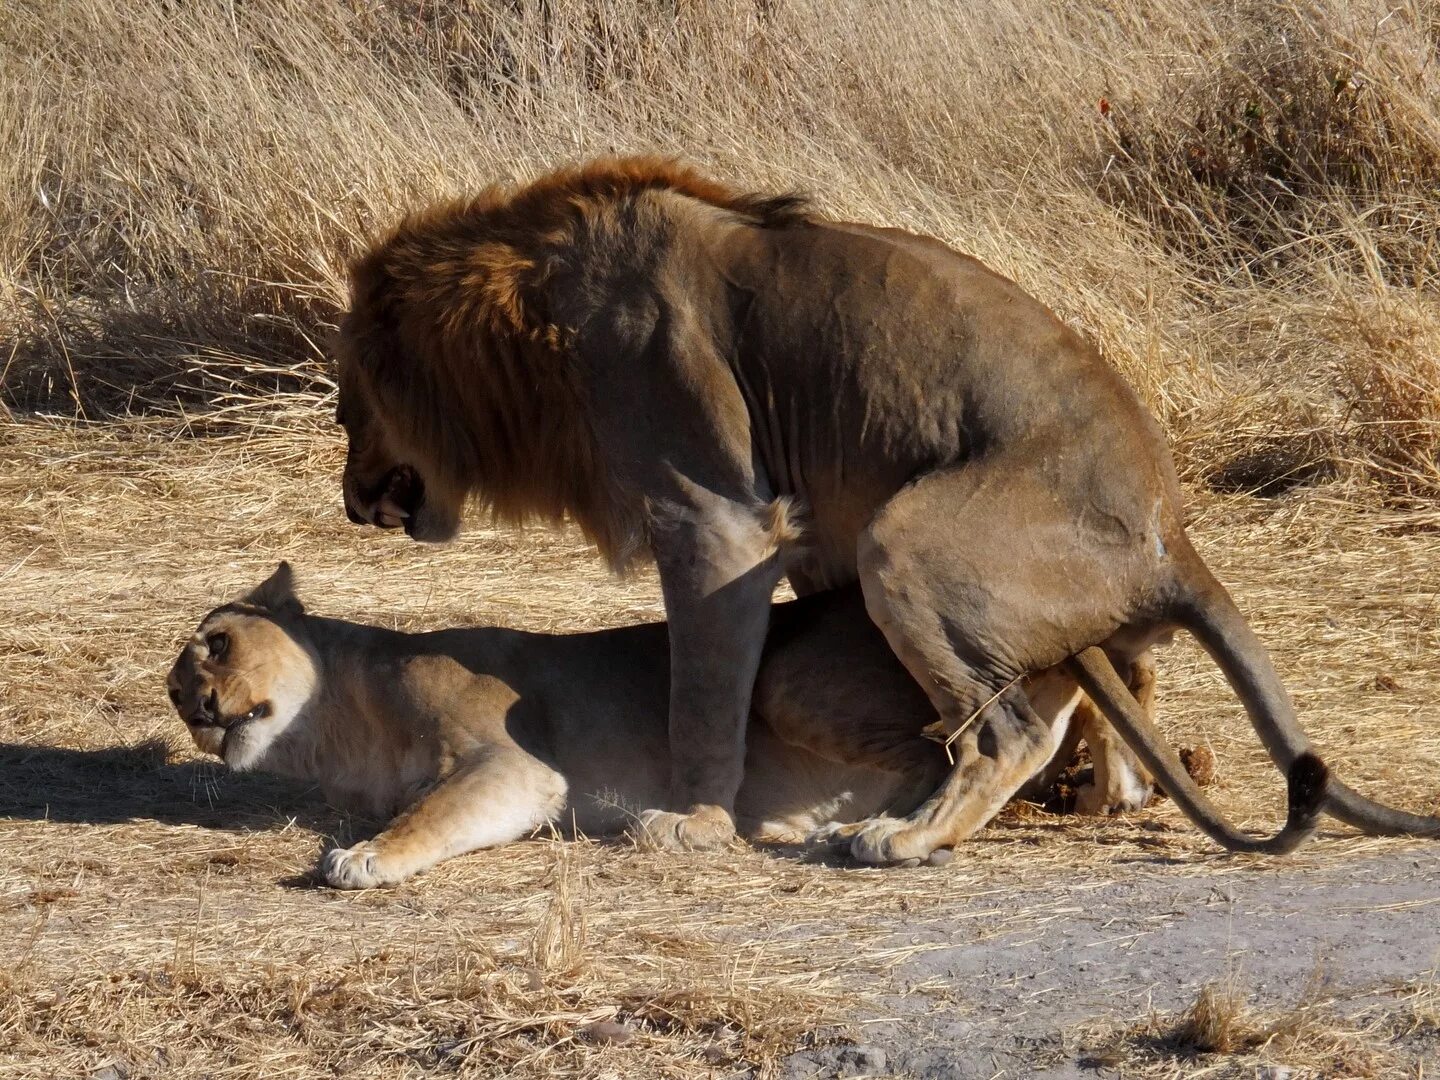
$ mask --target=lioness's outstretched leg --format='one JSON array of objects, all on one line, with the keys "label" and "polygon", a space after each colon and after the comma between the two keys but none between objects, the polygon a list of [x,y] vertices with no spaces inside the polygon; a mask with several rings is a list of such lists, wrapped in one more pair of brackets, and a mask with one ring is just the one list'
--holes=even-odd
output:
[{"label": "lioness's outstretched leg", "polygon": [[344,849],[331,849],[321,858],[320,875],[333,887],[360,889],[396,883],[453,856],[519,839],[557,816],[564,806],[567,787],[563,775],[514,745],[491,745],[480,750],[372,839]]}]

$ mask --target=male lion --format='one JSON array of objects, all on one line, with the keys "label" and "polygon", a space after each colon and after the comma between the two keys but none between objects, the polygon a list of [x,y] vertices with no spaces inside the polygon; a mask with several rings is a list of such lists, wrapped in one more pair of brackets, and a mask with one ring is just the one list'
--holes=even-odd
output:
[{"label": "male lion", "polygon": [[[408,634],[308,615],[295,595],[290,568],[284,563],[260,587],[205,616],[168,675],[169,696],[198,746],[240,770],[260,768],[320,782],[331,801],[377,815],[401,815],[376,839],[325,855],[320,872],[331,885],[359,888],[398,881],[453,855],[514,840],[547,823],[574,824],[588,833],[614,831],[627,822],[626,806],[641,806],[663,796],[669,780],[666,716],[669,653],[664,623],[569,635],[535,634],[493,627]],[[885,746],[920,737],[936,713],[867,617],[857,589],[778,604],[759,676],[736,815],[747,834],[764,841],[797,843],[814,833],[886,811],[907,811],[924,799],[945,770],[944,751],[931,741],[928,766],[915,775],[909,758],[860,767],[836,762],[836,738]],[[1160,759],[1160,781],[1208,833],[1231,849],[1284,853],[1314,834],[1326,777],[1319,762],[1291,792],[1290,819],[1273,838],[1253,838],[1237,832],[1220,818],[1144,717],[1136,742]],[[1046,723],[1051,753],[1063,742],[1080,694],[1073,677],[1056,669],[1027,679],[1023,693]],[[810,745],[789,745],[773,734],[776,726],[809,733]]]},{"label": "male lion", "polygon": [[[343,488],[350,518],[438,542],[454,537],[468,496],[507,520],[572,517],[617,567],[648,551],[658,568],[671,635],[669,808],[642,816],[650,836],[667,847],[710,847],[733,835],[731,811],[743,777],[745,722],[776,583],[786,573],[800,594],[859,580],[868,612],[955,737],[956,763],[938,790],[904,819],[880,818],[854,831],[852,855],[868,863],[919,859],[970,834],[1046,760],[1050,731],[1017,684],[1024,675],[1064,664],[1113,722],[1137,708],[1116,673],[1177,627],[1191,631],[1218,662],[1279,768],[1290,771],[1311,746],[1264,648],[1186,538],[1179,484],[1162,434],[1137,397],[1094,348],[1013,283],[934,239],[818,217],[798,197],[741,195],[671,163],[638,158],[597,162],[410,215],[352,264],[350,308],[339,331],[340,420],[350,440]],[[1384,808],[1336,782],[1326,808],[1370,831],[1440,835],[1440,820]],[[930,750],[906,741],[854,747],[854,763],[904,759],[921,773]]]}]

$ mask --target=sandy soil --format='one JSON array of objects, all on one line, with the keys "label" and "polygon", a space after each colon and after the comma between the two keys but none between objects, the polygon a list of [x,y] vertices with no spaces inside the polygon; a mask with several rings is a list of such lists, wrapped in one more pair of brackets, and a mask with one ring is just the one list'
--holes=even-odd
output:
[{"label": "sandy soil", "polygon": [[[327,837],[346,842],[373,826],[332,813],[310,792],[264,778],[230,776],[196,756],[163,697],[163,672],[197,617],[291,557],[316,611],[416,628],[482,620],[543,630],[616,624],[658,614],[654,580],[610,581],[576,536],[475,529],[454,549],[423,549],[395,537],[365,537],[342,520],[336,489],[340,452],[332,429],[281,416],[240,430],[176,431],[172,421],[74,427],[37,419],[0,425],[0,720],[0,1077],[200,1077],[447,1074],[592,1077],[1128,1075],[1291,1075],[1417,1077],[1433,1072],[1440,1029],[1440,845],[1361,838],[1338,828],[1286,861],[1221,857],[1166,804],[1121,820],[1087,821],[1012,808],[945,867],[876,872],[752,850],[680,858],[544,839],[456,860],[397,889],[349,896],[314,887],[307,874]],[[1196,540],[1268,640],[1320,747],[1339,775],[1410,808],[1435,810],[1440,783],[1440,735],[1431,701],[1440,671],[1440,571],[1431,534],[1342,505],[1320,488],[1273,500],[1202,498],[1196,503]],[[1175,742],[1209,744],[1221,764],[1214,797],[1245,826],[1269,827],[1282,787],[1211,663],[1180,646],[1162,656],[1160,716]],[[1197,1028],[1190,1005],[1212,983],[1238,996]]]},{"label": "sandy soil", "polygon": [[[887,1073],[920,1078],[1011,1077],[1087,1077],[1125,1063],[1126,1058],[1164,1055],[1165,1033],[1144,1031],[1151,1016],[1185,1012],[1206,983],[1231,983],[1248,1008],[1284,1016],[1310,1010],[1324,1014],[1306,1022],[1333,1028],[1364,1025],[1364,1013],[1394,1007],[1410,988],[1433,982],[1440,959],[1440,855],[1430,846],[1356,854],[1344,865],[1270,865],[1215,859],[1199,873],[1177,874],[1164,857],[1135,858],[1125,874],[1097,884],[1080,873],[1069,880],[1013,882],[1025,905],[1048,908],[1056,917],[1014,928],[1006,901],[989,898],[961,904],[915,905],[919,912],[895,923],[895,934],[905,940],[940,946],[906,961],[895,970],[886,1004],[893,1018],[863,1028],[863,1048],[832,1046],[790,1058],[785,1075],[797,1078],[862,1072],[880,1049]],[[1416,1076],[1440,1054],[1440,1028],[1422,1022],[1393,1034],[1387,1067]],[[1343,1058],[1320,1065],[1324,1076],[1344,1072]],[[1254,1075],[1254,1064],[1235,1062],[1236,1075]],[[1183,1051],[1176,1067],[1201,1069],[1199,1057],[1185,1063]],[[1288,1056],[1280,1046],[1269,1058],[1283,1065]]]}]

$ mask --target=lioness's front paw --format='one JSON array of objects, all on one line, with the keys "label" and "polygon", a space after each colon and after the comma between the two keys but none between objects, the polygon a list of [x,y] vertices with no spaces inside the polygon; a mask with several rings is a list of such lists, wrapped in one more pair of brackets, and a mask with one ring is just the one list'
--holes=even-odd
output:
[{"label": "lioness's front paw", "polygon": [[655,810],[642,811],[632,831],[637,843],[646,848],[671,851],[694,850],[710,850],[726,846],[735,836],[735,827],[729,815],[717,807],[706,807],[689,814],[684,814]]},{"label": "lioness's front paw", "polygon": [[366,842],[347,848],[335,848],[325,852],[319,867],[321,877],[332,887],[346,889],[364,889],[393,883],[397,878],[385,874],[380,854],[372,843]]}]

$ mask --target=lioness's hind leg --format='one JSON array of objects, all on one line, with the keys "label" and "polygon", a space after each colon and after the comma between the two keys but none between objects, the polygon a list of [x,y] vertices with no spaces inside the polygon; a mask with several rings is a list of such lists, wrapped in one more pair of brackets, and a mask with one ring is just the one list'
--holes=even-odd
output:
[{"label": "lioness's hind leg", "polygon": [[[1075,720],[1081,729],[1093,763],[1093,781],[1077,791],[1075,810],[1078,814],[1105,815],[1142,809],[1152,800],[1156,789],[1154,778],[1097,707],[1087,697],[1077,712]],[[1128,683],[1131,693],[1147,718],[1154,719],[1155,672],[1153,659],[1148,652],[1133,662]]]},{"label": "lioness's hind leg", "polygon": [[520,839],[557,816],[564,806],[567,788],[563,776],[517,747],[487,748],[484,759],[461,766],[371,840],[343,849],[331,849],[321,858],[320,874],[331,887],[359,889],[397,883],[450,857]]}]

